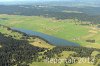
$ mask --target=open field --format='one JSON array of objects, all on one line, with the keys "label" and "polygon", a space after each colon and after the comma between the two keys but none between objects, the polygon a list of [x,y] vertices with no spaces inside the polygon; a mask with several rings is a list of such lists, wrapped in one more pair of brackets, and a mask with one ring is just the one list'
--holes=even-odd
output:
[{"label": "open field", "polygon": [[[99,37],[100,33],[100,30],[94,26],[90,26],[86,25],[85,26],[79,25],[79,23],[75,20],[70,19],[64,20],[57,20],[53,18],[45,18],[41,16],[26,16],[10,15],[0,15],[1,21],[0,19],[0,24],[5,25],[10,27],[19,28],[26,29],[30,30],[44,33],[50,35],[60,38],[74,42],[78,43],[83,46],[87,47],[100,48],[100,41]],[[43,48],[48,48],[49,50],[55,47],[56,46],[53,46],[47,43],[43,40],[39,38],[32,39],[34,38],[31,37],[26,40],[29,41],[29,45],[30,43],[31,45]],[[13,32],[12,30],[8,30],[2,26],[0,26],[0,33],[6,34],[4,35],[7,36],[11,36],[15,39],[22,40],[23,35],[17,32]],[[60,64],[58,63],[54,64],[54,63],[36,62],[33,62],[33,63],[29,65],[32,66],[59,66],[63,66],[66,64],[62,63]],[[60,55],[62,56],[58,58],[68,58],[70,55],[76,53],[72,51],[64,51],[58,55]],[[74,64],[68,64],[68,66],[93,66],[93,64],[88,63],[84,63],[78,64],[80,63],[76,63]],[[87,42],[85,41],[89,39],[94,39],[95,41],[95,43]],[[95,56],[100,53],[96,52],[94,52],[93,55]],[[39,53],[45,53],[46,51],[42,52]],[[40,55],[42,56],[38,56],[41,57],[46,55]],[[99,61],[96,63],[99,64]],[[1,45],[0,48],[2,47]]]},{"label": "open field", "polygon": [[37,66],[64,66],[64,64],[59,64],[55,63],[57,64],[51,63],[39,62],[32,62],[34,63],[30,64],[30,66],[34,66],[32,65]]},{"label": "open field", "polygon": [[[87,26],[77,25],[75,24],[79,24],[78,21],[78,20],[69,19],[65,20],[57,20],[53,18],[45,18],[41,16],[40,17],[38,16],[26,16],[10,15],[2,14],[1,16],[0,14],[0,18],[5,18],[5,20],[0,20],[0,24],[1,24],[12,27],[17,28],[21,28],[30,30],[39,32],[50,35],[60,38],[74,42],[75,42],[81,45],[86,46],[89,44],[89,45],[91,44],[92,48],[96,43],[98,45],[100,44],[100,40],[99,37],[100,33],[99,29],[92,29],[95,27],[89,26],[85,25]],[[95,44],[91,43],[85,41],[89,39],[93,39],[96,40]],[[92,45],[93,44],[93,46]]]},{"label": "open field", "polygon": [[[40,62],[32,62],[34,63],[30,64],[30,66],[64,66],[66,65],[63,64],[65,63],[52,63]],[[68,64],[65,66],[93,66],[97,66],[92,64],[92,63],[78,63],[74,64]]]},{"label": "open field", "polygon": [[2,0],[4,1],[0,1],[0,66],[100,66],[100,1],[94,0]]},{"label": "open field", "polygon": [[[9,36],[12,36],[14,39],[23,40],[21,39],[23,37],[23,34],[20,33],[18,32],[14,32],[15,31],[9,30],[6,27],[3,26],[0,26],[0,33],[5,34],[5,36],[9,37]],[[55,47],[46,43],[46,42],[38,38],[36,38],[34,39],[31,37],[29,39],[27,39],[29,41],[30,44],[34,46],[41,47],[41,48],[48,48],[48,49],[51,49]],[[30,64],[30,66],[64,66],[65,65],[63,61],[62,63],[33,62],[32,64]],[[70,56],[70,54],[76,53],[71,51],[64,51],[58,55],[61,55],[61,57],[59,57],[60,59],[65,59],[65,58],[68,58]],[[87,65],[87,66],[94,66],[91,64],[90,63],[81,63],[79,64],[79,63],[75,63],[75,64],[66,64],[70,66],[80,66],[82,64],[84,66],[84,65]],[[94,56],[100,53],[99,52],[95,51],[92,53],[94,57]],[[44,52],[40,52],[40,53],[44,53]],[[3,46],[0,46],[0,48]],[[39,57],[42,57],[42,56],[39,56]],[[46,52],[46,51],[45,51]],[[44,56],[44,55],[43,55]]]},{"label": "open field", "polygon": [[[51,48],[55,47],[47,43],[43,40],[39,38],[36,38],[35,36],[34,40],[31,36],[29,39],[26,40],[29,41],[29,42],[31,45],[43,48],[48,48],[53,49]],[[22,33],[11,31],[13,30],[8,30],[6,27],[0,26],[0,33],[5,34],[5,36],[10,37],[8,36],[12,36],[12,38],[20,40],[23,40],[22,37],[26,37],[21,34]],[[0,47],[2,47],[1,45]]]}]

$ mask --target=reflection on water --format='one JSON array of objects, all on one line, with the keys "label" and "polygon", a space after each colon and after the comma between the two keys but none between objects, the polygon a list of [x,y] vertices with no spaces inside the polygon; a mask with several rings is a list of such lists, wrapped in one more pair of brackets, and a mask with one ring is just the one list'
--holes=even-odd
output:
[{"label": "reflection on water", "polygon": [[45,34],[38,32],[29,30],[16,28],[11,28],[14,30],[20,31],[30,35],[33,35],[38,36],[46,40],[50,43],[57,46],[78,46],[80,45],[66,40],[55,37]]}]

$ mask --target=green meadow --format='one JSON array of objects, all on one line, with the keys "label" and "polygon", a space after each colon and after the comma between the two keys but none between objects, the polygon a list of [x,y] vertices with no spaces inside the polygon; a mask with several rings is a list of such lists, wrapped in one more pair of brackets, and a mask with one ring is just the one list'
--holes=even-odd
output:
[{"label": "green meadow", "polygon": [[[96,25],[84,25],[86,26],[80,25],[80,22],[76,19],[77,20],[71,19],[61,20],[57,20],[54,18],[47,18],[40,16],[26,16],[10,15],[2,14],[1,16],[0,14],[0,18],[6,18],[5,20],[1,19],[0,22],[0,24],[10,27],[16,28],[20,28],[30,30],[39,32],[53,36],[64,39],[70,41],[74,42],[86,47],[100,48],[100,37],[99,39],[100,33],[100,29],[96,28]],[[30,38],[26,40],[29,41],[31,45],[39,47],[51,49],[55,47],[56,46],[53,46],[47,43],[43,40],[38,38],[33,39],[31,36]],[[7,36],[12,36],[13,38],[21,40],[21,39],[23,36],[23,35],[17,32],[13,32],[12,30],[8,30],[2,26],[0,26],[0,33],[6,34],[4,35]],[[61,64],[59,63],[55,63],[39,62],[34,62],[29,65],[31,66],[64,66],[66,65],[62,62]],[[63,52],[58,55],[60,55],[62,56],[58,58],[64,58],[64,59],[69,57],[70,55],[75,53],[76,52],[68,51],[63,51]],[[69,66],[93,66],[93,64],[89,63],[77,63],[73,64],[66,64]],[[87,42],[85,41],[89,39],[95,39],[95,43],[94,43]],[[91,54],[94,56],[97,56],[95,55],[100,54],[100,52],[95,51]],[[100,62],[99,60],[97,64]],[[2,47],[1,45],[0,48]],[[40,52],[43,53],[45,52]],[[85,21],[84,23],[86,23]],[[39,57],[41,57],[40,55]]]},{"label": "green meadow", "polygon": [[[36,36],[34,40],[32,37],[30,37],[26,40],[30,42],[28,43],[31,44],[31,45],[43,48],[47,48],[51,49],[55,46],[53,46],[47,43],[43,40],[37,37],[36,39]],[[24,37],[26,36],[22,36],[24,35],[18,32],[15,32],[11,30],[8,30],[6,27],[0,26],[0,33],[5,34],[6,37],[12,36],[12,38],[20,40],[24,40],[20,38]],[[1,46],[0,45],[0,47],[1,47]]]},{"label": "green meadow", "polygon": [[[84,46],[88,46],[87,47],[91,45],[89,44],[93,44],[91,46],[93,45],[93,47],[95,47],[94,44],[95,45],[100,47],[100,40],[98,35],[100,35],[100,30],[94,27],[97,25],[90,26],[92,25],[88,26],[89,25],[82,26],[84,25],[78,25],[82,22],[80,20],[80,22],[76,19],[71,19],[61,20],[57,20],[54,18],[47,18],[40,16],[24,16],[14,15],[10,15],[2,14],[1,16],[0,14],[0,18],[6,18],[6,20],[0,20],[0,24],[2,24],[10,27],[19,28],[30,30],[39,32],[53,36],[64,39],[70,41],[77,43]],[[85,41],[92,38],[96,40],[96,43],[89,43]],[[85,21],[84,23],[86,23]]]}]

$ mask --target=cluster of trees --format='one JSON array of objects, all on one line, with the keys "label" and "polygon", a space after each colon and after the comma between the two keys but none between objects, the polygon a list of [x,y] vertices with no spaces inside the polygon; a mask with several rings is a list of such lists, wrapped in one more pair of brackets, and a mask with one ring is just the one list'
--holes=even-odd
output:
[{"label": "cluster of trees", "polygon": [[55,54],[58,55],[64,51],[72,51],[76,52],[76,53],[70,56],[77,57],[90,57],[92,52],[95,50],[98,51],[100,51],[100,50],[98,50],[93,48],[79,47],[68,46],[64,47],[56,47],[51,50],[49,50],[43,54],[50,58],[54,57]]},{"label": "cluster of trees", "polygon": [[95,43],[95,40],[91,40],[90,39],[86,40],[86,42]]},{"label": "cluster of trees", "polygon": [[[60,46],[55,47],[52,49],[42,48],[34,46],[30,44],[28,44],[30,43],[26,40],[31,36],[24,33],[20,32],[19,33],[23,34],[23,36],[20,40],[12,38],[12,36],[5,36],[5,34],[0,33],[0,47],[1,45],[0,50],[0,66],[15,66],[13,65],[22,66],[29,66],[29,63],[37,61],[38,62],[42,61],[48,57],[49,58],[53,58],[56,56],[54,55],[58,56],[58,58],[62,56],[58,55],[63,52],[64,51],[71,51],[76,52],[72,54],[69,56],[76,57],[91,57],[92,52],[95,51],[99,51],[100,53],[100,49],[92,48],[88,48],[80,46],[74,47],[75,46],[70,46],[58,47]],[[97,63],[97,60],[100,59],[100,54],[96,55],[95,58],[98,59],[94,62]],[[2,25],[0,25],[0,26],[4,26],[3,27],[8,29],[6,30],[11,30],[10,28]],[[32,36],[30,37],[36,38],[36,36]],[[16,32],[16,30],[12,30],[12,31]],[[43,52],[43,54],[42,54],[38,52]],[[40,58],[38,57],[42,56],[42,58]],[[99,64],[97,65],[99,66]]]},{"label": "cluster of trees", "polygon": [[[93,51],[97,51],[100,52],[100,49],[96,49],[96,48],[86,48],[86,47],[73,47],[73,46],[70,46],[68,47],[67,45],[66,47],[56,47],[51,50],[47,50],[47,52],[44,53],[45,56],[46,56],[46,58],[49,58],[50,61],[50,58],[57,58],[59,60],[59,57],[61,57],[61,55],[58,55],[64,51],[72,51],[76,53],[70,54],[68,58],[66,57],[66,61],[68,61],[68,59],[71,59],[72,57],[81,57],[82,58],[83,57],[91,59],[91,60],[88,61],[92,61],[92,59],[93,57],[91,55]],[[95,59],[94,59],[94,65],[96,65],[98,62],[99,59],[100,59],[100,54],[98,54],[95,56]],[[80,61],[76,59],[75,62]],[[67,66],[67,64],[65,63],[65,66]],[[72,62],[71,64],[73,64],[73,61]],[[99,63],[98,66],[99,66]],[[44,57],[43,57],[44,58]],[[73,60],[73,59],[72,60]]]},{"label": "cluster of trees", "polygon": [[2,35],[0,32],[0,45],[3,47],[0,47],[0,66],[15,66],[13,65],[22,66],[28,66],[28,64],[34,61],[37,61],[39,54],[39,52],[41,52],[45,51],[45,48],[36,47],[32,45],[30,45],[28,41],[24,40],[19,40],[15,39],[10,36],[9,37],[5,37],[3,33]]},{"label": "cluster of trees", "polygon": [[[0,14],[14,14],[18,15],[33,16],[38,16],[51,17],[55,17],[57,19],[77,19],[81,21],[87,21],[95,23],[93,24],[98,24],[99,23],[100,25],[100,16],[98,15],[96,16],[92,15],[92,16],[86,13],[89,12],[87,13],[91,12],[88,10],[89,11],[86,10],[85,12],[85,8],[81,9],[83,8],[80,9],[76,8],[66,7],[62,6],[64,7],[57,6],[53,7],[52,5],[52,8],[48,7],[42,7],[36,6],[38,7],[32,6],[27,6],[29,5],[21,7],[20,5],[14,5],[16,6],[12,5],[14,6],[8,5],[10,6],[5,6],[1,5],[0,8]],[[83,11],[83,13],[75,13],[71,12],[73,13],[62,12],[65,10],[80,11],[80,12]],[[94,13],[94,10],[93,9],[95,9],[95,8],[92,8],[93,13]],[[98,9],[95,10],[99,11],[98,10]]]},{"label": "cluster of trees", "polygon": [[100,66],[100,60],[99,62],[100,58],[100,54],[98,54],[95,56],[95,60],[94,64],[95,66],[98,62],[98,65],[96,66]]}]

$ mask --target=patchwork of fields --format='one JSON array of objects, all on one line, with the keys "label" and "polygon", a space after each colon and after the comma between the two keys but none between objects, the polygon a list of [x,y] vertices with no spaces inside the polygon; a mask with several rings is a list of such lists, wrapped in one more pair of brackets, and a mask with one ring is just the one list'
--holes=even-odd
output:
[{"label": "patchwork of fields", "polygon": [[[57,20],[54,18],[45,18],[41,16],[40,17],[38,16],[26,16],[10,15],[2,14],[0,15],[1,21],[0,19],[0,24],[5,25],[10,27],[19,28],[26,29],[39,32],[53,36],[67,40],[77,43],[84,46],[88,46],[87,47],[91,45],[91,47],[95,47],[96,49],[96,45],[99,49],[100,45],[100,38],[99,40],[100,31],[97,27],[96,29],[96,25],[86,25],[84,26],[79,24],[83,21],[80,21],[76,19],[71,19],[61,20]],[[87,40],[91,40],[89,39],[94,40],[95,40],[95,43],[87,42],[85,41]],[[85,22],[83,22],[83,23],[87,23]]]},{"label": "patchwork of fields", "polygon": [[[80,44],[81,46],[85,46],[85,47],[92,47],[90,51],[89,48],[84,49],[84,48],[80,48],[79,47],[75,49],[80,50],[82,53],[81,54],[79,54],[80,52],[76,51],[76,50],[67,50],[67,51],[64,51],[65,49],[63,48],[61,49],[60,47],[59,50],[55,46],[53,46],[45,42],[44,40],[41,39],[36,37],[36,36],[35,39],[30,36],[27,40],[31,46],[41,47],[40,48],[47,48],[48,49],[42,52],[38,52],[39,55],[38,58],[39,59],[43,61],[44,57],[46,57],[46,55],[45,54],[47,54],[48,58],[49,56],[54,56],[54,58],[58,58],[59,57],[60,59],[64,59],[70,57],[72,55],[76,54],[76,55],[79,54],[81,56],[81,54],[83,54],[83,56],[86,56],[84,54],[86,53],[88,55],[89,53],[87,53],[89,51],[89,52],[92,51],[92,53],[89,55],[92,56],[93,53],[93,56],[95,56],[95,57],[100,54],[100,52],[99,51],[96,51],[93,49],[94,51],[92,51],[92,48],[100,48],[100,39],[99,39],[99,36],[100,36],[100,29],[96,27],[96,25],[91,25],[90,23],[89,25],[81,25],[81,24],[87,24],[86,22],[83,22],[76,19],[56,20],[55,18],[46,18],[41,16],[18,16],[18,15],[6,15],[6,14],[2,14],[2,15],[0,15],[0,23],[1,25],[5,25],[5,26],[11,27],[11,28],[21,28],[22,29],[32,30],[33,31],[41,32],[42,33],[56,37],[60,38],[73,42]],[[15,32],[11,30],[8,30],[8,29],[2,26],[0,26],[0,33],[4,34],[6,37],[9,37],[9,36],[15,39],[17,39],[17,40],[23,40],[21,39],[23,37],[25,38],[25,36],[23,36],[24,35],[17,32]],[[64,62],[60,64],[60,63],[47,63],[47,62],[32,62],[32,63],[30,63],[30,66],[65,66],[66,64]],[[74,63],[74,64],[67,64],[68,66],[94,66],[93,64],[90,63]],[[95,66],[98,65],[100,61],[99,60],[98,58],[96,63]],[[94,40],[95,42],[92,42],[90,40]],[[0,48],[2,48],[2,45],[0,45]],[[54,49],[55,47],[56,49]],[[62,51],[62,49],[64,50]],[[82,49],[83,51],[81,51]],[[26,40],[26,39],[23,39]],[[85,52],[85,53],[82,52]]]},{"label": "patchwork of fields", "polygon": [[40,0],[16,0],[18,1],[12,0],[3,0],[5,1],[0,1],[0,66],[100,66],[100,5],[100,1],[92,0],[86,0],[82,1],[78,0]]}]

